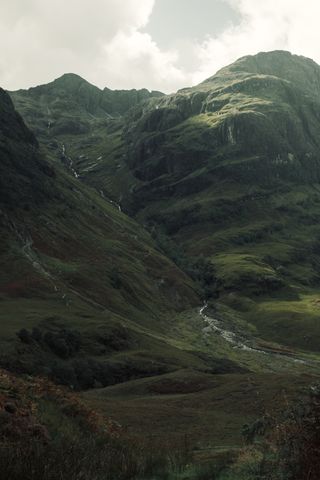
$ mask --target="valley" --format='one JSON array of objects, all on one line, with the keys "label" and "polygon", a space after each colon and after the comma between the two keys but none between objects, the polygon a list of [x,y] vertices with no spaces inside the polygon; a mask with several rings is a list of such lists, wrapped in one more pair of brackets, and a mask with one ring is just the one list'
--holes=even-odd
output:
[{"label": "valley", "polygon": [[320,305],[320,67],[311,60],[281,50],[242,58],[202,83],[170,95],[144,90],[101,90],[75,74],[66,74],[46,85],[13,92],[0,91],[0,367],[26,380],[41,377],[72,391],[89,410],[114,423],[129,442],[155,442],[164,445],[182,445],[186,440],[198,464],[205,464],[228,452],[232,455],[246,446],[243,428],[267,416],[278,418],[287,407],[307,397],[311,386],[319,383]]}]

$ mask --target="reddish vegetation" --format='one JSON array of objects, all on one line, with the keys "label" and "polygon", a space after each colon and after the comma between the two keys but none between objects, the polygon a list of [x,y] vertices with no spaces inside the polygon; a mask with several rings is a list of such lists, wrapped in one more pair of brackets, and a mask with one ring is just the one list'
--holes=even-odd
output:
[{"label": "reddish vegetation", "polygon": [[0,372],[0,441],[6,439],[14,440],[28,437],[33,438],[39,438],[45,442],[49,441],[50,437],[49,433],[45,426],[39,422],[38,415],[38,410],[39,402],[44,399],[54,402],[61,410],[65,414],[70,417],[78,418],[85,422],[89,430],[93,432],[106,433],[113,436],[118,436],[121,431],[120,426],[104,418],[91,409],[85,407],[75,394],[63,388],[57,386],[47,380],[39,378],[21,378],[1,369]]},{"label": "reddish vegetation", "polygon": [[29,275],[24,277],[19,280],[13,281],[4,285],[0,286],[0,293],[3,293],[9,296],[14,298],[19,297],[25,297],[29,296],[31,291],[35,291],[39,292],[43,290],[46,284],[43,279],[33,276]]},{"label": "reddish vegetation", "polygon": [[[69,261],[73,259],[77,258],[78,253],[82,251],[85,248],[79,242],[74,239],[70,237],[62,237],[57,234],[54,238],[40,236],[38,233],[33,231],[31,236],[33,241],[33,249],[39,253],[45,255],[58,259],[62,261],[68,260]],[[85,254],[91,252],[87,248],[84,253]]]},{"label": "reddish vegetation", "polygon": [[198,380],[192,381],[193,380],[187,381],[180,381],[167,379],[163,381],[150,386],[149,388],[151,392],[159,394],[169,395],[172,394],[185,394],[199,392],[207,389],[208,385],[204,382]]}]

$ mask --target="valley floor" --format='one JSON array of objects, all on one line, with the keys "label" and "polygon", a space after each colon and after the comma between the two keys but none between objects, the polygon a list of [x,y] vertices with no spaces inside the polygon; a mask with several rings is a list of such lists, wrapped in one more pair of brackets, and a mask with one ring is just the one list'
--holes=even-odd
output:
[{"label": "valley floor", "polygon": [[245,340],[243,331],[240,339],[234,331],[226,330],[227,326],[216,320],[213,327],[209,324],[215,320],[203,308],[186,312],[178,316],[168,337],[174,345],[204,352],[214,352],[218,357],[231,359],[239,364],[243,370],[236,373],[221,372],[217,374],[189,369],[185,369],[158,376],[134,380],[102,389],[91,390],[83,394],[84,400],[92,407],[121,425],[133,437],[156,438],[164,442],[179,442],[185,436],[199,456],[215,456],[217,450],[240,448],[243,444],[242,428],[244,424],[251,424],[266,414],[275,415],[292,401],[304,396],[310,386],[319,380],[320,364],[314,359],[310,360],[306,354],[256,339],[250,335]]}]

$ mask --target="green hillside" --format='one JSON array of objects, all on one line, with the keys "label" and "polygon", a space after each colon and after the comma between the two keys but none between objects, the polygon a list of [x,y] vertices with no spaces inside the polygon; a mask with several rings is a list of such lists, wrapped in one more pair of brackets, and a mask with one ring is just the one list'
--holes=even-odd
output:
[{"label": "green hillside", "polygon": [[271,52],[241,59],[198,86],[161,99],[156,107],[151,103],[148,110],[137,109],[128,123],[126,134],[128,162],[131,171],[137,180],[128,199],[129,209],[142,222],[158,229],[175,241],[178,247],[188,256],[203,255],[213,263],[218,279],[218,291],[221,301],[234,308],[248,321],[256,326],[261,336],[297,347],[318,351],[320,332],[318,325],[319,252],[319,180],[320,170],[319,153],[320,139],[319,92],[320,67],[311,60],[284,52]]},{"label": "green hillside", "polygon": [[58,164],[53,165],[42,156],[34,136],[25,126],[21,118],[15,111],[8,95],[1,91],[0,106],[0,127],[1,177],[0,218],[1,238],[0,323],[1,363],[17,370],[48,374],[66,383],[88,388],[95,383],[108,384],[153,373],[171,371],[190,362],[205,367],[204,362],[167,344],[164,334],[176,312],[201,304],[197,288],[190,278],[160,252],[150,235],[145,230],[97,193],[70,175]]},{"label": "green hillside", "polygon": [[[26,123],[33,131],[49,156],[55,161],[61,163],[73,174],[95,187],[100,186],[102,178],[107,184],[111,175],[119,171],[124,156],[121,139],[123,123],[123,118],[129,110],[153,98],[158,99],[164,95],[160,92],[144,90],[111,90],[107,88],[101,90],[75,74],[66,74],[49,84],[10,93],[17,109],[23,116]],[[119,202],[120,198],[117,193],[111,196],[113,201]],[[125,182],[123,172],[121,171],[121,184]],[[111,156],[112,160],[109,168],[109,160]],[[102,185],[101,192],[105,190]],[[96,182],[96,176],[100,181]]]}]

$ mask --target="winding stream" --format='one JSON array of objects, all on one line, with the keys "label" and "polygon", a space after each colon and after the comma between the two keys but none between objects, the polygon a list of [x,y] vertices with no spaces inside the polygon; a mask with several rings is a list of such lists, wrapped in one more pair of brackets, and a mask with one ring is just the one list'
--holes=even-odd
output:
[{"label": "winding stream", "polygon": [[208,307],[207,302],[200,308],[199,313],[207,325],[203,330],[203,334],[207,335],[211,333],[215,333],[221,336],[225,341],[229,343],[235,348],[248,352],[276,357],[285,359],[296,363],[305,364],[309,364],[314,363],[301,359],[294,356],[290,356],[285,354],[264,350],[260,348],[252,347],[245,343],[244,342],[243,338],[241,338],[233,331],[227,330],[223,324],[223,321],[205,314],[205,311]]}]

